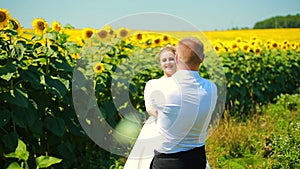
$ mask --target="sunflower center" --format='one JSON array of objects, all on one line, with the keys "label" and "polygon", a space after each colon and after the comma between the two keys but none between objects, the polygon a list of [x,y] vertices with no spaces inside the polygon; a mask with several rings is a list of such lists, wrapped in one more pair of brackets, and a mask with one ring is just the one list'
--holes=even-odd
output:
[{"label": "sunflower center", "polygon": [[99,37],[103,39],[106,38],[108,33],[104,30],[103,30],[99,32],[98,35]]},{"label": "sunflower center", "polygon": [[142,34],[139,33],[137,36],[138,41],[139,40],[142,40]]},{"label": "sunflower center", "polygon": [[159,44],[160,43],[160,39],[156,39],[154,42],[155,44]]},{"label": "sunflower center", "polygon": [[243,49],[246,51],[248,48],[248,46],[244,46]]},{"label": "sunflower center", "polygon": [[59,32],[61,29],[61,27],[57,26],[56,25],[55,30],[57,30]]},{"label": "sunflower center", "polygon": [[15,23],[13,26],[14,31],[15,30],[18,30],[19,27],[18,24]]},{"label": "sunflower center", "polygon": [[46,29],[45,28],[45,26],[43,22],[38,22],[37,24],[39,29],[42,30]]},{"label": "sunflower center", "polygon": [[100,65],[96,66],[96,70],[98,70],[98,71],[102,69],[102,67],[103,66]]},{"label": "sunflower center", "polygon": [[237,48],[238,47],[235,43],[234,45],[233,43],[232,48]]},{"label": "sunflower center", "polygon": [[93,32],[91,31],[87,31],[86,33],[86,37],[90,38],[93,34]]},{"label": "sunflower center", "polygon": [[164,41],[168,41],[169,37],[168,39],[168,36],[164,36],[163,39]]},{"label": "sunflower center", "polygon": [[126,37],[128,33],[129,32],[125,30],[121,30],[120,33],[121,38],[122,37]]},{"label": "sunflower center", "polygon": [[0,11],[0,22],[2,22],[6,20],[6,18],[7,18],[5,13]]}]

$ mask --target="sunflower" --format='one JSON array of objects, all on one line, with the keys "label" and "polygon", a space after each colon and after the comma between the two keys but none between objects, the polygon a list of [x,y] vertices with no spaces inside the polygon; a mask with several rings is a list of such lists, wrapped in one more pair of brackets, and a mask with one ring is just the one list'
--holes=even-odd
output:
[{"label": "sunflower", "polygon": [[109,36],[113,36],[114,35],[114,31],[112,27],[109,25],[105,25],[102,29],[102,30],[106,30],[107,31]]},{"label": "sunflower", "polygon": [[240,46],[243,46],[241,47],[244,52],[249,53],[251,49],[248,43],[244,43]]},{"label": "sunflower", "polygon": [[97,62],[93,67],[94,72],[97,74],[102,73],[104,69],[104,64],[100,62]]},{"label": "sunflower", "polygon": [[125,28],[120,27],[116,32],[117,32],[117,37],[123,39],[129,36],[129,30]]},{"label": "sunflower", "polygon": [[237,51],[239,48],[238,44],[236,42],[232,42],[234,43],[231,43],[231,50],[233,51]]},{"label": "sunflower", "polygon": [[273,42],[272,44],[272,48],[278,48],[279,45],[277,44],[279,43]]},{"label": "sunflower", "polygon": [[11,19],[10,20],[11,25],[10,23],[11,29],[12,29],[16,31],[20,34],[23,32],[21,31],[23,31],[21,26],[18,20],[14,18],[13,18]]},{"label": "sunflower", "polygon": [[262,51],[262,50],[259,46],[255,46],[253,51],[254,51],[255,56],[256,55],[259,55]]},{"label": "sunflower", "polygon": [[71,58],[75,59],[79,59],[80,57],[79,53],[73,53],[69,55],[71,56]]},{"label": "sunflower", "polygon": [[8,26],[11,16],[10,16],[8,11],[5,9],[0,8],[0,29],[2,29]]},{"label": "sunflower", "polygon": [[95,29],[90,28],[86,28],[82,30],[82,36],[84,40],[86,40],[90,38],[91,38],[95,31],[93,30]]},{"label": "sunflower", "polygon": [[170,38],[168,37],[170,36],[164,35],[162,39],[163,39],[164,42],[169,42]]},{"label": "sunflower", "polygon": [[255,36],[251,36],[250,39],[250,41],[255,41],[259,39]]},{"label": "sunflower", "polygon": [[288,50],[289,48],[289,46],[285,44],[284,43],[281,47],[282,50]]},{"label": "sunflower", "polygon": [[224,45],[220,40],[217,40],[213,43],[213,47],[218,54],[221,53],[225,53],[226,51],[226,49]]},{"label": "sunflower", "polygon": [[162,42],[163,40],[159,38],[161,37],[155,37],[157,38],[152,39],[151,47],[155,47],[153,48],[158,47],[162,46]]},{"label": "sunflower", "polygon": [[236,43],[241,43],[242,42],[242,38],[240,37],[236,37],[235,40]]},{"label": "sunflower", "polygon": [[62,26],[59,22],[55,21],[53,21],[52,24],[52,29],[56,31],[57,32],[61,32],[63,30]]},{"label": "sunflower", "polygon": [[97,32],[98,37],[102,40],[108,39],[107,38],[109,34],[106,30],[99,30],[101,31]]},{"label": "sunflower", "polygon": [[265,48],[268,50],[272,49],[271,48],[271,46],[272,45],[269,44],[265,45]]},{"label": "sunflower", "polygon": [[36,33],[41,35],[41,34],[45,33],[46,29],[47,31],[48,25],[48,24],[44,19],[40,18],[35,18],[32,23],[32,25]]},{"label": "sunflower", "polygon": [[291,43],[290,45],[291,49],[296,50],[298,46],[294,43]]},{"label": "sunflower", "polygon": [[136,35],[136,39],[140,41],[143,39],[143,35],[144,34],[140,33]]},{"label": "sunflower", "polygon": [[112,40],[112,37],[113,39],[116,35],[115,32],[111,26],[110,25],[106,25],[100,29],[97,34],[99,39],[102,41],[105,41],[103,40],[107,41]]}]

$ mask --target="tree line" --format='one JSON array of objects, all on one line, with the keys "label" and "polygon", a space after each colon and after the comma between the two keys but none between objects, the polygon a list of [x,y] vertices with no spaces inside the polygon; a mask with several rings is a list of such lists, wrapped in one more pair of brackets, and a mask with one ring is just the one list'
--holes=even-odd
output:
[{"label": "tree line", "polygon": [[278,16],[273,17],[266,19],[262,21],[256,22],[253,28],[254,29],[260,29],[277,28],[300,28],[300,14],[295,14],[297,15]]}]

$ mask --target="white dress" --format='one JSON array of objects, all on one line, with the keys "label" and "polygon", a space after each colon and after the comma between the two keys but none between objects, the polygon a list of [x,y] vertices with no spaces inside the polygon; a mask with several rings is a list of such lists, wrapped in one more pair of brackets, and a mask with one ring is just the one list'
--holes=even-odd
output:
[{"label": "white dress", "polygon": [[155,121],[155,117],[151,116],[150,116],[143,126],[139,135],[130,153],[124,166],[124,169],[149,169],[152,160],[154,156],[154,152],[155,144],[156,143],[155,139],[158,135]]},{"label": "white dress", "polygon": [[[155,117],[151,116],[150,116],[143,126],[139,135],[128,157],[123,169],[149,169],[150,167],[151,162],[154,156],[154,152],[155,146],[159,144],[159,140],[157,131],[157,126],[155,122]],[[207,162],[206,169],[210,169],[210,165],[209,164],[207,160]]]}]

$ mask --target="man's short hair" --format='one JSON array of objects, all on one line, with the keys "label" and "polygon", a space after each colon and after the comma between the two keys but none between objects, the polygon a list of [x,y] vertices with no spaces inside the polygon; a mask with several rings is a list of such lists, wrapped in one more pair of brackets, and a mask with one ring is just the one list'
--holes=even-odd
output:
[{"label": "man's short hair", "polygon": [[180,59],[181,60],[188,66],[199,66],[202,61],[203,61],[204,55],[204,46],[202,42],[197,38],[193,37],[188,37],[180,40],[178,44],[178,52]]}]

